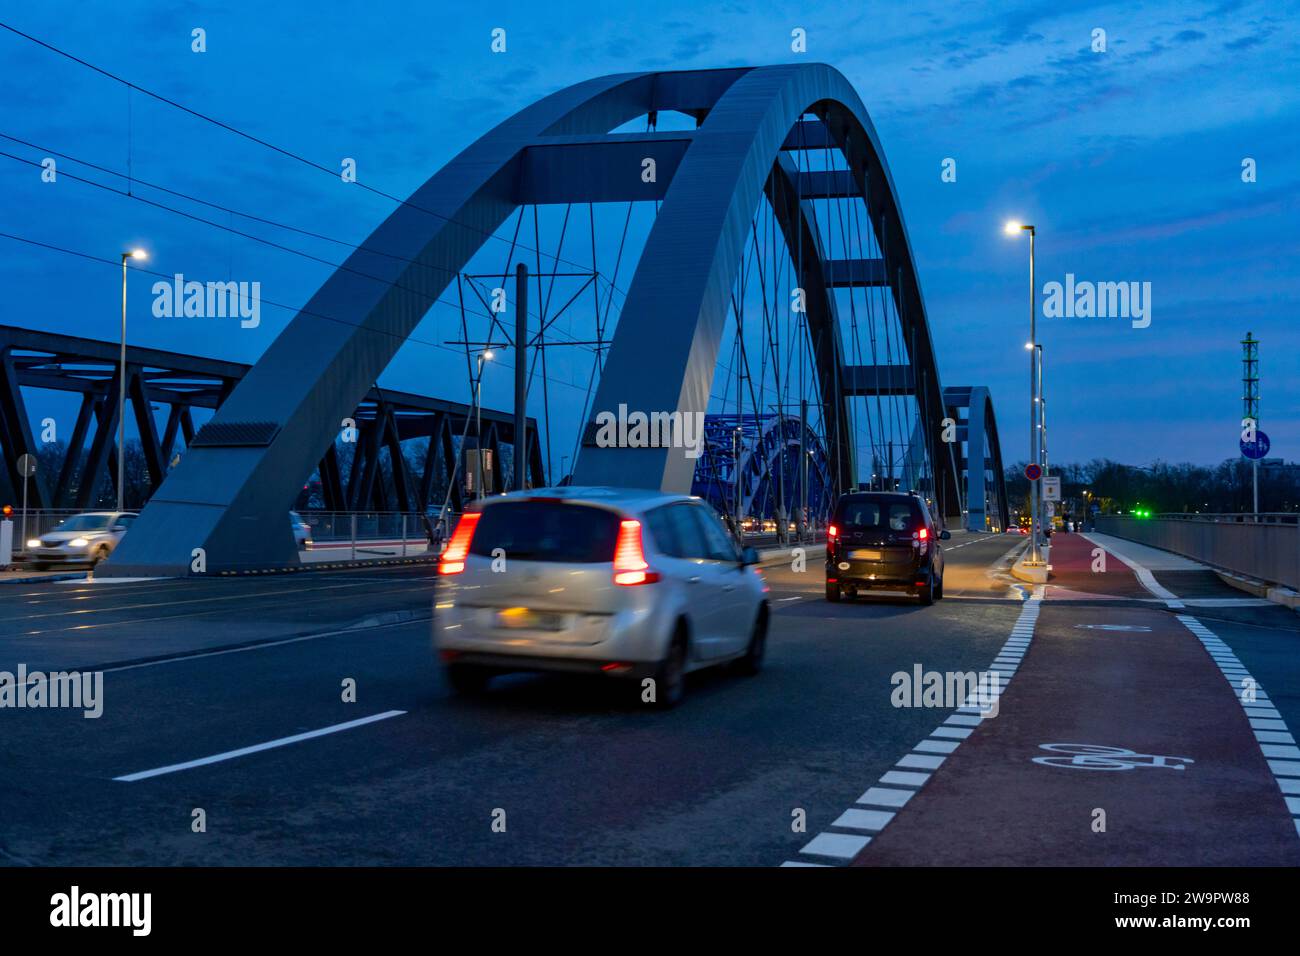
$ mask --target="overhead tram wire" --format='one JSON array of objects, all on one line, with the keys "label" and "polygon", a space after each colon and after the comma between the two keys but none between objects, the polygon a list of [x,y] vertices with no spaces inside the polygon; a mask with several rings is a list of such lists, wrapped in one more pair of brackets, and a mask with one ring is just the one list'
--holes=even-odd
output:
[{"label": "overhead tram wire", "polygon": [[[132,82],[125,78],[14,27],[0,20],[0,27],[47,50],[155,100],[242,138],[337,179],[339,172],[292,151],[246,132],[234,126]],[[463,222],[405,200],[362,182],[358,179],[349,184],[396,203],[489,238],[507,241],[495,233],[472,224]],[[626,292],[610,285],[626,298]],[[566,261],[568,265],[578,266],[580,264]]]},{"label": "overhead tram wire", "polygon": [[[290,254],[299,256],[329,267],[334,270],[348,272],[403,291],[415,292],[419,291],[394,281],[353,268],[343,263],[337,263],[298,249],[279,243],[150,199],[133,192],[124,191],[111,185],[64,171],[59,174],[76,182],[92,186],[123,198],[130,199],[175,215]],[[348,242],[301,229],[172,190],[136,180],[139,184],[173,194],[206,206],[276,227],[309,235],[321,239],[358,249],[365,249]],[[75,162],[124,179],[124,174],[57,152]],[[0,156],[40,169],[40,163],[0,150]],[[401,256],[375,251],[377,255],[386,256],[431,269],[437,268]],[[456,304],[437,296],[430,305],[440,304],[455,308]],[[303,314],[318,318],[323,317],[318,314],[302,309]],[[1,132],[0,137],[20,142],[24,142]],[[558,384],[579,388],[576,384],[556,380]],[[499,325],[494,313],[489,311],[494,327]],[[409,336],[406,340],[431,344]],[[358,329],[363,327],[354,323],[347,323]]]},{"label": "overhead tram wire", "polygon": [[[117,269],[121,268],[120,259],[110,259],[7,232],[0,232],[1,238],[99,263],[110,265]],[[322,313],[314,312],[305,308],[277,302],[261,297],[261,304],[295,313],[299,313],[353,328],[362,328],[355,323]],[[422,339],[412,336],[402,336],[376,329],[366,329],[373,334],[384,335],[460,355],[460,351],[443,344]],[[166,280],[173,280],[173,276],[138,267],[132,271]],[[582,386],[556,379],[555,384],[580,390]]]},{"label": "overhead tram wire", "polygon": [[[453,272],[448,270],[397,254],[371,248],[278,221],[137,178],[60,151],[46,148],[0,131],[0,137],[42,152],[61,157],[103,173],[235,216],[316,239],[333,243],[370,254],[403,262],[436,272]],[[353,273],[407,291],[414,291],[395,282],[354,269],[234,228],[141,196],[129,189],[124,190],[63,170],[59,175],[157,208],[213,228],[339,269]],[[41,164],[0,150],[0,156],[38,168]],[[491,317],[495,330],[501,325],[492,312]],[[452,304],[439,297],[434,303]]]}]

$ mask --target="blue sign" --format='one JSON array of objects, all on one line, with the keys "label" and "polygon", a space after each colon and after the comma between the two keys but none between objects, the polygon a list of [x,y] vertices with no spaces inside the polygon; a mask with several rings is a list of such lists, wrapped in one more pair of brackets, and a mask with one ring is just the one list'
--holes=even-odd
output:
[{"label": "blue sign", "polygon": [[1257,430],[1255,442],[1248,442],[1242,439],[1239,443],[1242,455],[1248,459],[1255,460],[1262,459],[1269,454],[1271,447],[1270,439],[1264,432]]}]

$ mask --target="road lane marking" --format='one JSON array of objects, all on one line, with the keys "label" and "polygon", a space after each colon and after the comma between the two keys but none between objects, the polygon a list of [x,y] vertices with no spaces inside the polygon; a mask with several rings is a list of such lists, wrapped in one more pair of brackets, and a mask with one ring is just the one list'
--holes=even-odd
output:
[{"label": "road lane marking", "polygon": [[121,782],[133,782],[238,758],[244,756],[340,732],[405,714],[404,710],[392,710],[326,727],[185,762],[120,776],[112,779]]},{"label": "road lane marking", "polygon": [[[921,741],[858,799],[857,803],[900,808],[929,781],[931,776],[985,718],[980,709],[989,703],[986,695],[973,694],[926,739]],[[1024,602],[1008,639],[998,651],[997,660],[1022,657],[1033,637],[1045,591],[1043,585],[1033,588]],[[851,862],[870,842],[871,837],[828,831],[819,833],[800,849],[801,854],[833,858],[843,863]],[[831,828],[879,833],[895,816],[894,812],[849,808],[830,824]],[[988,670],[998,672],[1000,685],[992,692],[1000,696],[1016,672],[1016,667],[995,662]],[[784,862],[783,866],[801,865],[795,860]]]},{"label": "road lane marking", "polygon": [[[1297,792],[1290,778],[1300,777],[1300,750],[1280,713],[1272,707],[1268,696],[1224,641],[1195,617],[1180,613],[1177,618],[1199,641],[1220,669],[1248,719],[1258,747],[1282,794],[1298,836],[1300,836],[1300,806],[1288,795]],[[1247,687],[1254,698],[1247,701]],[[1259,724],[1268,724],[1267,728],[1261,728]]]},{"label": "road lane marking", "polygon": [[1150,570],[1136,561],[1129,558],[1113,548],[1107,548],[1085,534],[1084,538],[1095,546],[1109,552],[1132,570],[1144,588],[1156,597],[1162,600],[1172,609],[1184,609],[1185,605],[1178,596],[1158,583]]}]

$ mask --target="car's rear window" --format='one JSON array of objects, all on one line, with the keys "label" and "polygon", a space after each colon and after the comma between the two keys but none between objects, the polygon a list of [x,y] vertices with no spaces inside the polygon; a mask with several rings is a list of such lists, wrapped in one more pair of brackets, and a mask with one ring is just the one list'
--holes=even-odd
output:
[{"label": "car's rear window", "polygon": [[919,509],[912,503],[904,501],[865,500],[849,500],[842,503],[838,512],[838,523],[845,528],[904,531],[909,531],[919,527],[922,521]]},{"label": "car's rear window", "polygon": [[572,503],[521,500],[498,502],[485,506],[472,538],[470,551],[477,555],[491,557],[495,549],[503,549],[506,559],[571,563],[600,563],[613,561],[620,521],[618,514],[605,509]]}]

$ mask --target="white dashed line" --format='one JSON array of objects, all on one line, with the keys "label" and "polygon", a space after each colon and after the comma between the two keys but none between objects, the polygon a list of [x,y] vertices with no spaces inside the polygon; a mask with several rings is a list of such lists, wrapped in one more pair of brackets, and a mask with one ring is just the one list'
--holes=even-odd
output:
[{"label": "white dashed line", "polygon": [[[891,821],[896,814],[929,779],[933,770],[939,768],[984,719],[982,708],[987,706],[988,700],[973,693],[961,707],[902,758],[856,801],[860,806],[847,809],[829,825],[832,829],[817,834],[800,850],[800,854],[833,859],[848,864]],[[1041,585],[1035,587],[1030,598],[1026,601],[1007,641],[999,651],[994,664],[986,670],[998,673],[999,686],[990,692],[999,695],[1004,692],[1032,639],[1045,589]],[[785,861],[782,866],[809,865],[799,860]],[[1300,761],[1296,761],[1296,776],[1300,778]],[[834,829],[858,831],[854,833],[833,832]]]},{"label": "white dashed line", "polygon": [[1296,829],[1300,836],[1300,801],[1290,795],[1300,792],[1300,774],[1300,747],[1295,746],[1295,739],[1259,682],[1255,680],[1226,643],[1197,619],[1188,615],[1177,615],[1177,619],[1200,641],[1229,684],[1247,716],[1258,746],[1281,792]]}]

